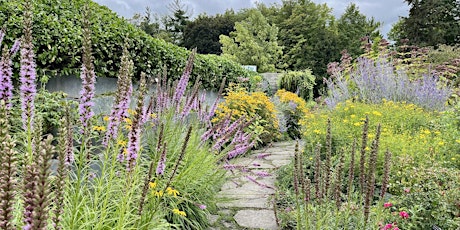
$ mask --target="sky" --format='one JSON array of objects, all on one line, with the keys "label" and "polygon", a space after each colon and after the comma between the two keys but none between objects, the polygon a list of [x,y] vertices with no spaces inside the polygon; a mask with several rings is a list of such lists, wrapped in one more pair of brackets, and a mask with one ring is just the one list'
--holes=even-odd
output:
[{"label": "sky", "polygon": [[[378,21],[382,22],[381,31],[384,36],[390,31],[392,24],[396,23],[400,16],[408,16],[409,6],[402,0],[313,0],[313,2],[320,3],[326,3],[329,7],[333,9],[333,13],[337,18],[344,13],[347,6],[351,3],[355,3],[359,8],[360,12],[368,17],[373,17]],[[281,0],[193,0],[180,0],[184,5],[189,8],[192,18],[202,13],[209,15],[214,15],[218,13],[224,13],[226,9],[232,8],[236,11],[243,8],[249,8],[255,6],[255,2],[261,2],[267,5],[276,3],[281,5]],[[123,17],[130,18],[136,13],[143,13],[147,7],[150,7],[151,11],[160,15],[165,15],[169,14],[168,5],[174,0],[94,0],[94,1],[111,9]]]}]

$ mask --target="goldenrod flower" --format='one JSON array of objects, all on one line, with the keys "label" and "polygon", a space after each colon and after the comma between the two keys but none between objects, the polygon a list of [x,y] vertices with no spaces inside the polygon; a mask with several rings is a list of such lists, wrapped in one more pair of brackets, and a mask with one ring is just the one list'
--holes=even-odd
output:
[{"label": "goldenrod flower", "polygon": [[124,118],[124,121],[129,125],[133,124],[132,123],[132,120],[129,118]]},{"label": "goldenrod flower", "polygon": [[184,216],[185,218],[186,214],[184,211],[180,211],[180,210],[176,208],[177,209],[173,209],[172,211],[173,213],[178,215],[183,216]]},{"label": "goldenrod flower", "polygon": [[98,131],[102,131],[102,132],[106,130],[105,126],[93,126],[93,130]]},{"label": "goldenrod flower", "polygon": [[377,111],[373,111],[372,114],[378,116],[382,116],[382,114],[381,113]]},{"label": "goldenrod flower", "polygon": [[175,197],[179,194],[180,194],[177,190],[173,189],[170,187],[169,186],[166,190],[169,196],[170,195],[174,195]]},{"label": "goldenrod flower", "polygon": [[156,187],[157,183],[155,182],[149,182],[149,186],[152,190],[153,189]]},{"label": "goldenrod flower", "polygon": [[127,110],[129,114],[134,115],[136,114],[136,111],[131,109],[129,109]]},{"label": "goldenrod flower", "polygon": [[117,143],[118,146],[125,147],[127,145],[127,141],[121,140],[120,139]]},{"label": "goldenrod flower", "polygon": [[104,121],[108,121],[109,120],[109,116],[104,116],[103,119]]},{"label": "goldenrod flower", "polygon": [[157,197],[162,197],[164,193],[161,189],[160,191],[152,191],[152,195],[156,196]]}]

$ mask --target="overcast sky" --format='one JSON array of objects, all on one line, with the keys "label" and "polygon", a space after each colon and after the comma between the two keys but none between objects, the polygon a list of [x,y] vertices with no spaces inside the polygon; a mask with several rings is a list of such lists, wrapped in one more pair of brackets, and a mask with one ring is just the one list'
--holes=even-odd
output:
[{"label": "overcast sky", "polygon": [[[329,7],[333,8],[333,13],[338,18],[344,12],[346,7],[351,3],[355,3],[363,14],[369,17],[373,17],[378,21],[383,23],[381,30],[384,35],[390,30],[392,25],[398,20],[399,16],[407,16],[409,8],[403,0],[312,0],[317,3],[326,3]],[[140,13],[144,12],[146,7],[150,7],[153,12],[162,15],[168,14],[168,4],[174,0],[94,0],[95,2],[108,7],[123,17],[130,18],[136,13]],[[255,0],[182,0],[182,3],[188,7],[193,13],[192,17],[202,13],[206,13],[212,15],[219,13],[224,13],[226,9],[232,8],[236,11],[242,8],[248,8],[254,6]],[[262,2],[267,5],[275,3],[281,4],[281,0],[259,0],[256,2]]]}]

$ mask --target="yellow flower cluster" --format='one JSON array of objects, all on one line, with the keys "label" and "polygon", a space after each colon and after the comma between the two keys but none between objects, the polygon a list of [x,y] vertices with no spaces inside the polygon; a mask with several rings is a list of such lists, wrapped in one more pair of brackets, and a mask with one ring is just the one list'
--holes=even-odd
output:
[{"label": "yellow flower cluster", "polygon": [[276,115],[275,105],[265,93],[261,92],[254,92],[250,93],[239,87],[233,87],[224,98],[226,100],[219,104],[216,112],[216,116],[212,119],[213,124],[220,121],[230,114],[231,114],[231,120],[234,121],[244,116],[246,121],[250,121],[252,119],[256,119],[264,130],[265,136],[260,139],[271,139],[267,141],[271,141],[278,135],[279,124]]},{"label": "yellow flower cluster", "polygon": [[184,217],[186,216],[186,213],[185,212],[180,210],[176,208],[172,210],[173,213]]},{"label": "yellow flower cluster", "polygon": [[[353,138],[360,138],[364,121],[368,117],[370,122],[369,125],[368,137],[371,141],[375,136],[376,125],[380,123],[382,128],[381,135],[381,149],[389,148],[395,156],[410,156],[419,162],[423,162],[435,159],[442,159],[451,161],[452,157],[455,158],[455,149],[460,144],[460,140],[451,137],[449,133],[445,132],[433,125],[433,121],[439,119],[442,114],[435,112],[428,112],[412,104],[385,101],[381,104],[367,104],[356,102],[347,101],[339,105],[332,111],[324,111],[318,114],[311,116],[305,116],[301,122],[303,126],[303,133],[304,139],[316,142],[324,135],[328,118],[332,120],[333,132],[336,135],[340,135],[344,145],[352,142]],[[349,137],[348,141],[342,137]],[[449,153],[445,156],[444,157],[444,153]]]},{"label": "yellow flower cluster", "polygon": [[106,131],[106,127],[104,126],[93,126],[93,130],[102,132]]},{"label": "yellow flower cluster", "polygon": [[276,92],[275,96],[278,96],[280,100],[280,102],[285,103],[294,102],[297,106],[296,110],[298,110],[303,114],[305,115],[306,114],[309,112],[307,106],[306,102],[296,94],[285,90],[286,89],[281,89]]}]

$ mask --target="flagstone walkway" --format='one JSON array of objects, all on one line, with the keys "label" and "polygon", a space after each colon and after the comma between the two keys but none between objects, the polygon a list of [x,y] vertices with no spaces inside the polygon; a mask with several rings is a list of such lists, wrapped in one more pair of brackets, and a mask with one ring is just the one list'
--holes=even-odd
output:
[{"label": "flagstone walkway", "polygon": [[242,229],[264,229],[271,230],[278,229],[277,219],[274,211],[273,196],[275,193],[275,176],[274,172],[280,167],[289,164],[293,158],[296,141],[276,142],[266,148],[254,151],[248,156],[235,159],[229,162],[237,169],[229,171],[229,179],[222,187],[217,196],[222,200],[218,203],[219,211],[218,215],[212,215],[208,218],[213,226],[209,230]]}]

